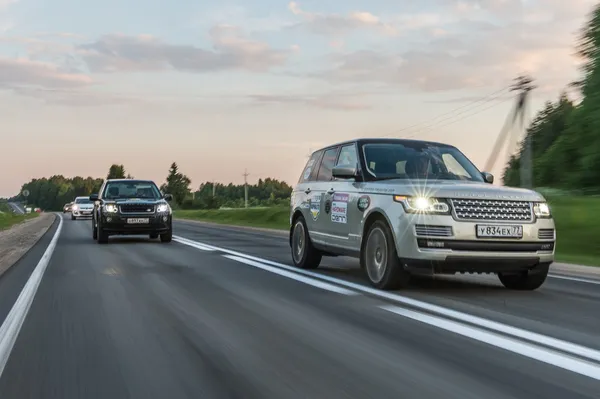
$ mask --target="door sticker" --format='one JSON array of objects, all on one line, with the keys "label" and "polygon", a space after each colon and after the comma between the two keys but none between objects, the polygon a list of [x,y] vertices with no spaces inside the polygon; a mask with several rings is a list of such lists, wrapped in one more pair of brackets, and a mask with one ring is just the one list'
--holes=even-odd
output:
[{"label": "door sticker", "polygon": [[347,224],[347,219],[348,207],[349,195],[347,194],[334,194],[332,206],[331,211],[331,221],[335,223],[340,223]]},{"label": "door sticker", "polygon": [[315,194],[310,200],[310,211],[314,221],[317,221],[320,213],[321,203],[321,194]]},{"label": "door sticker", "polygon": [[370,204],[370,197],[366,195],[363,195],[358,199],[357,204],[358,209],[362,212],[369,208]]}]

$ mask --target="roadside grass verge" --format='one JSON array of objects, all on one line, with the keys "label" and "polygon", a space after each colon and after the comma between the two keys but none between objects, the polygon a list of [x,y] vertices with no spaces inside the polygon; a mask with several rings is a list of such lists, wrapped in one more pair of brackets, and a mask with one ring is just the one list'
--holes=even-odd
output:
[{"label": "roadside grass verge", "polygon": [[[557,238],[556,261],[561,262],[595,266],[600,266],[600,197],[577,197],[565,195],[553,195],[546,193],[556,224]],[[179,210],[174,212],[175,217],[230,225],[258,227],[285,230],[289,229],[289,207],[274,207],[268,208],[230,209],[224,210]]]},{"label": "roadside grass verge", "polygon": [[0,213],[0,231],[5,230],[17,224],[22,222],[39,216],[39,213],[33,212],[29,214],[21,215],[17,215],[10,212]]},{"label": "roadside grass verge", "polygon": [[266,228],[281,230],[287,230],[289,227],[289,217],[290,207],[262,207],[260,208],[224,209],[214,210],[175,210],[173,215],[177,218],[196,220],[229,225]]}]

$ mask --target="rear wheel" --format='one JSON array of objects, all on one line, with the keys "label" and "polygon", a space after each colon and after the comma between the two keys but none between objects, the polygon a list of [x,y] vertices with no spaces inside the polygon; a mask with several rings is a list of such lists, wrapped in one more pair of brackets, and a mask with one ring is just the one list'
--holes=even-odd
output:
[{"label": "rear wheel", "polygon": [[295,266],[304,269],[317,269],[322,259],[322,253],[314,247],[310,238],[304,217],[300,216],[295,223],[292,232],[291,243],[292,259]]},{"label": "rear wheel", "polygon": [[532,270],[512,274],[506,273],[499,273],[498,276],[500,281],[507,289],[525,291],[532,291],[537,289],[542,286],[546,279],[549,271],[549,264],[541,264]]},{"label": "rear wheel", "polygon": [[169,230],[168,232],[161,234],[160,233],[160,238],[161,242],[166,243],[168,243],[172,241],[172,230]]},{"label": "rear wheel", "polygon": [[385,290],[391,290],[406,287],[410,280],[410,274],[402,268],[402,264],[398,256],[395,243],[391,231],[386,223],[381,220],[377,220],[371,226],[368,231],[365,244],[361,252],[360,259],[361,265],[366,272],[370,282],[374,287]]}]

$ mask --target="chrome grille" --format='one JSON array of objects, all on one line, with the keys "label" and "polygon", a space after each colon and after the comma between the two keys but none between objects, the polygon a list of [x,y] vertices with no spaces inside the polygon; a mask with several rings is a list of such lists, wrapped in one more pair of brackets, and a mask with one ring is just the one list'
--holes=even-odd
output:
[{"label": "chrome grille", "polygon": [[153,213],[155,209],[155,205],[151,204],[122,204],[119,206],[121,214],[122,213],[142,213],[140,214],[149,213]]},{"label": "chrome grille", "polygon": [[502,221],[513,221],[528,222],[533,221],[533,214],[531,202],[523,201],[493,200],[473,199],[452,199],[453,211],[457,219],[461,220]]},{"label": "chrome grille", "polygon": [[554,240],[555,238],[555,230],[553,229],[540,229],[538,232],[538,239],[547,240]]},{"label": "chrome grille", "polygon": [[419,225],[415,225],[415,231],[417,236],[440,237],[449,237],[453,236],[453,232],[452,227],[448,226],[437,226]]}]

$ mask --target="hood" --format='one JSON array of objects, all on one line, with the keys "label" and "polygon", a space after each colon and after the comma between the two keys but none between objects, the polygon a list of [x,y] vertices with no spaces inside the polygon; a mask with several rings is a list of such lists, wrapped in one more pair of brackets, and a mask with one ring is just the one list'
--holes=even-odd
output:
[{"label": "hood", "polygon": [[393,194],[414,196],[419,195],[425,195],[433,197],[446,198],[464,198],[502,200],[527,201],[543,202],[545,199],[540,193],[527,189],[498,186],[482,182],[476,182],[449,180],[414,180],[397,179],[393,180],[386,180],[374,183],[367,183],[367,191],[372,188],[376,191],[384,190]]}]

